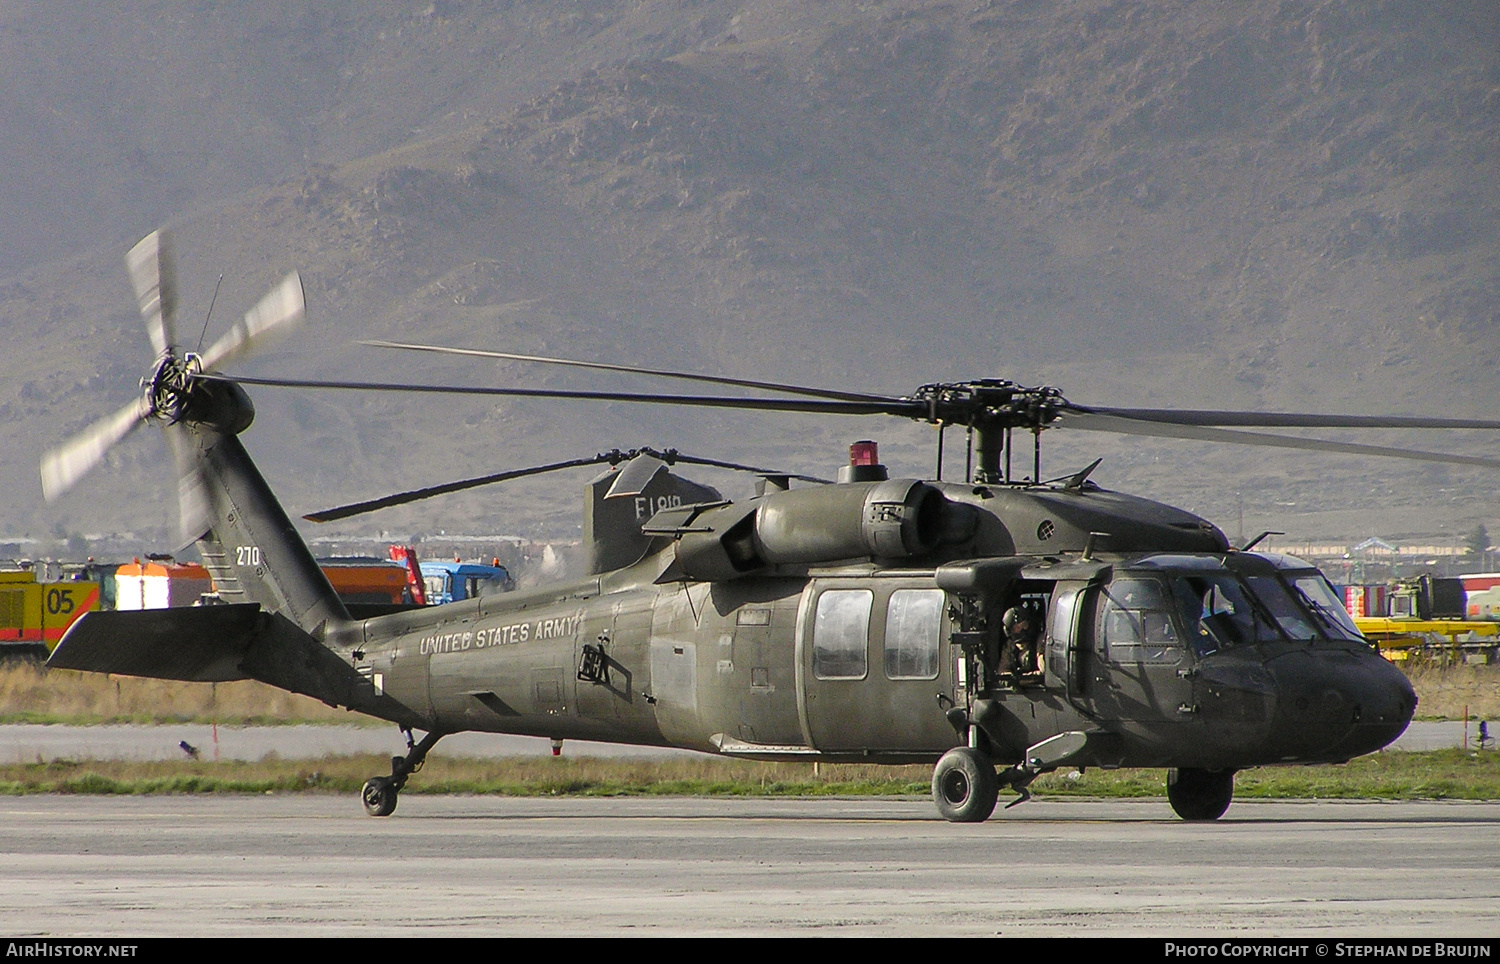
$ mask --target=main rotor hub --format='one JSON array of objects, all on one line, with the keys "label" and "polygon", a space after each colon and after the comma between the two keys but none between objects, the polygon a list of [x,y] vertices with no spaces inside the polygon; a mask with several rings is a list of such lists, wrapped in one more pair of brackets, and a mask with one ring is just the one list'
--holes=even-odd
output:
[{"label": "main rotor hub", "polygon": [[1054,422],[1066,403],[1060,391],[1048,386],[1027,388],[1005,379],[982,379],[956,383],[936,383],[922,386],[910,398],[927,407],[927,421],[937,424],[964,424],[981,431],[1020,428],[1039,431]]}]

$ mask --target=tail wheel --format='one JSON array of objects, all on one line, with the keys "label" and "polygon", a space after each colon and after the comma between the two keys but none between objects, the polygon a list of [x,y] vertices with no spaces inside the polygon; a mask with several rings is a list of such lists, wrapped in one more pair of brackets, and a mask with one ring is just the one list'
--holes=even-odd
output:
[{"label": "tail wheel", "polygon": [[1182,768],[1168,770],[1167,793],[1172,809],[1183,819],[1189,821],[1215,821],[1224,814],[1232,801],[1235,771],[1226,769],[1217,771],[1195,768]]},{"label": "tail wheel", "polygon": [[932,782],[932,795],[940,813],[950,822],[983,822],[992,814],[997,802],[999,787],[998,777],[993,763],[985,753],[971,747],[958,747],[947,752],[935,767]]},{"label": "tail wheel", "polygon": [[391,780],[385,777],[374,777],[365,783],[362,790],[362,803],[367,813],[374,817],[383,817],[391,815],[396,809],[398,794]]}]

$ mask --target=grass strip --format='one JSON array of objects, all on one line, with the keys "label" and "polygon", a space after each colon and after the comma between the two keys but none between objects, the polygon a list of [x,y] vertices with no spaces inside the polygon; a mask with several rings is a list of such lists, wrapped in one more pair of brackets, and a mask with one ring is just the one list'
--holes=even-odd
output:
[{"label": "grass strip", "polygon": [[[871,796],[926,796],[930,786],[930,768],[924,766],[822,765],[721,760],[716,758],[660,760],[537,757],[502,759],[448,758],[434,755],[410,781],[403,793],[531,796],[756,796],[760,797]],[[389,772],[387,757],[356,755],[309,760],[282,760],[273,757],[254,762],[166,761],[60,761],[0,765],[0,793],[125,794],[356,792],[368,777]],[[1450,749],[1418,753],[1388,752],[1361,758],[1343,766],[1281,767],[1242,771],[1235,780],[1238,799],[1500,800],[1500,752]],[[1090,771],[1063,770],[1041,777],[1032,787],[1037,797],[1083,796],[1108,798],[1161,797],[1165,790],[1162,770]]]}]

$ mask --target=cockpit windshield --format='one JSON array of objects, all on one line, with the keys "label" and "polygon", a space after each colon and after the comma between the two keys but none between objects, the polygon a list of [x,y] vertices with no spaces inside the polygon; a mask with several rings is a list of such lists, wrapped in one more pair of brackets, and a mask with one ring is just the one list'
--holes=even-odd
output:
[{"label": "cockpit windshield", "polygon": [[1309,609],[1326,635],[1335,639],[1345,639],[1364,642],[1364,638],[1328,581],[1317,571],[1283,573],[1304,605]]},{"label": "cockpit windshield", "polygon": [[1293,597],[1290,591],[1276,576],[1269,575],[1248,575],[1246,579],[1258,598],[1263,602],[1283,632],[1294,640],[1310,640],[1326,635],[1315,624],[1310,614]]},{"label": "cockpit windshield", "polygon": [[1194,648],[1200,655],[1226,648],[1284,640],[1286,636],[1248,584],[1232,573],[1206,571],[1199,573],[1181,573],[1172,578],[1172,587]]},{"label": "cockpit windshield", "polygon": [[[1137,627],[1133,635],[1147,648],[1183,639],[1199,656],[1229,648],[1275,642],[1327,639],[1364,641],[1327,580],[1314,569],[1294,569],[1270,560],[1249,557],[1227,561],[1224,569],[1206,560],[1158,556],[1143,563],[1153,569],[1149,579],[1146,572],[1119,572],[1104,593],[1100,631],[1116,649],[1115,637],[1123,637],[1126,614]],[[1179,624],[1151,627],[1151,619]]]}]

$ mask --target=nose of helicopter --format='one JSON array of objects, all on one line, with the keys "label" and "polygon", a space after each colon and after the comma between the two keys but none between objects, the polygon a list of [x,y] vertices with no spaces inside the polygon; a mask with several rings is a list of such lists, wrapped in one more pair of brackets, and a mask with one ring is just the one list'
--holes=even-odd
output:
[{"label": "nose of helicopter", "polygon": [[1324,651],[1313,650],[1286,654],[1268,664],[1276,680],[1279,700],[1271,738],[1282,760],[1304,762],[1339,762],[1380,749],[1398,738],[1413,717],[1418,698],[1405,674],[1375,652],[1336,649]]}]

